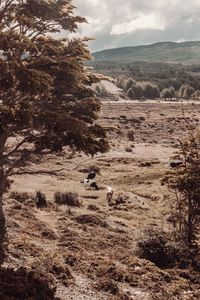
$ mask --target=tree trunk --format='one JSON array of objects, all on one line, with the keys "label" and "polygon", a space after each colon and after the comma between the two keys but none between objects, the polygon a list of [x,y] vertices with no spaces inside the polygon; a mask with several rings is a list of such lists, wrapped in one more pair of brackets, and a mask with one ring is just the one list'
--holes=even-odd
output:
[{"label": "tree trunk", "polygon": [[0,199],[0,247],[2,244],[4,239],[5,233],[5,218],[2,206],[2,199]]},{"label": "tree trunk", "polygon": [[188,215],[187,234],[187,239],[188,245],[191,245],[192,241],[193,232],[192,219],[192,202],[190,198],[189,200],[189,208]]},{"label": "tree trunk", "polygon": [[3,167],[0,167],[0,247],[2,244],[4,239],[5,233],[5,218],[3,210],[3,195],[5,188],[5,179]]},{"label": "tree trunk", "polygon": [[[6,178],[4,171],[4,165],[3,161],[1,161],[0,168],[0,249],[3,247],[1,247],[2,245],[4,240],[5,234],[5,218],[3,210],[3,195],[5,190],[5,186]],[[2,156],[5,146],[8,136],[8,129],[2,128],[2,126],[0,126],[0,159],[2,159]]]}]

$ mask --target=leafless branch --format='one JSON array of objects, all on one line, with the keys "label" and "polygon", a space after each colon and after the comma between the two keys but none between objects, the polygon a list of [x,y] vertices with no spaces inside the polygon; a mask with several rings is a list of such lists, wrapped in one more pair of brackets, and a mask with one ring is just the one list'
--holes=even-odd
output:
[{"label": "leafless branch", "polygon": [[14,149],[5,155],[5,158],[7,158],[11,156],[17,152],[22,145],[28,141],[30,137],[25,137],[22,141],[17,144]]},{"label": "leafless branch", "polygon": [[33,175],[41,174],[45,174],[53,176],[55,176],[59,175],[58,173],[65,170],[63,167],[62,169],[54,170],[39,170],[35,171],[27,170],[20,170],[13,172],[9,174],[10,176],[13,175],[22,175],[26,174]]}]

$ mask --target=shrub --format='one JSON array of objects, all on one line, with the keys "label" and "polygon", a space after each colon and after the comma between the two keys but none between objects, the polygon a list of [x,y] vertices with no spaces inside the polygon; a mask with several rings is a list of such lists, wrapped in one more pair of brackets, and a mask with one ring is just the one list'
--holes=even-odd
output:
[{"label": "shrub", "polygon": [[178,96],[185,99],[189,99],[195,91],[193,87],[192,88],[189,84],[185,84],[181,86],[178,93]]},{"label": "shrub", "polygon": [[40,191],[37,191],[36,194],[36,199],[35,197],[36,201],[36,205],[38,209],[39,208],[47,207],[47,203],[45,194]]},{"label": "shrub", "polygon": [[119,289],[117,284],[114,280],[110,279],[104,279],[100,280],[96,286],[96,289],[100,291],[105,291],[103,292],[109,293],[115,295],[119,293]]},{"label": "shrub", "polygon": [[88,224],[93,226],[108,227],[108,225],[104,219],[103,219],[97,215],[93,214],[92,215],[86,214],[82,215],[80,215],[76,217],[76,221],[81,224]]},{"label": "shrub", "polygon": [[128,147],[126,147],[125,151],[130,153],[131,152],[133,151],[132,148]]},{"label": "shrub", "polygon": [[140,238],[137,243],[138,249],[138,255],[142,258],[146,259],[152,262],[157,266],[161,268],[165,268],[170,267],[177,265],[182,268],[186,267],[190,264],[192,256],[191,255],[191,251],[185,245],[182,241],[171,241],[166,233],[160,230],[156,230],[152,228],[147,228],[143,233],[143,234]]},{"label": "shrub", "polygon": [[80,207],[81,205],[80,201],[78,197],[78,194],[77,193],[69,192],[62,193],[60,192],[56,192],[54,195],[55,202],[60,205],[66,205]]},{"label": "shrub", "polygon": [[8,191],[11,187],[11,182],[12,184],[13,180],[11,180],[7,178],[6,177],[5,184],[5,192],[9,192]]},{"label": "shrub", "polygon": [[89,206],[88,204],[88,209],[94,211],[99,211],[99,207],[95,206],[97,205],[91,204]]},{"label": "shrub", "polygon": [[168,99],[173,99],[171,98],[175,97],[175,89],[172,87],[168,88],[166,88],[162,90],[160,94],[160,98],[165,99],[165,100]]},{"label": "shrub", "polygon": [[10,198],[13,199],[17,200],[18,202],[22,203],[31,198],[31,195],[29,193],[25,192],[20,192],[14,191],[10,194]]},{"label": "shrub", "polygon": [[45,299],[47,300],[56,299],[55,294],[56,288],[51,288],[48,282],[48,279],[43,276],[38,275],[33,271],[28,271],[23,268],[16,270],[10,269],[6,269],[0,268],[0,299],[8,299],[12,300],[19,299],[23,300],[28,299]]},{"label": "shrub", "polygon": [[143,97],[143,91],[141,86],[140,85],[136,85],[134,86],[133,84],[132,89],[136,100],[137,99],[141,99],[139,98]]},{"label": "shrub", "polygon": [[100,173],[100,167],[96,165],[91,165],[87,167],[87,172],[90,173],[91,172]]},{"label": "shrub", "polygon": [[133,91],[132,88],[129,88],[127,91],[127,97],[131,100],[135,99],[135,96]]},{"label": "shrub", "polygon": [[107,97],[111,96],[111,94],[103,84],[99,83],[100,84],[97,84],[95,88],[95,92],[98,97]]},{"label": "shrub", "polygon": [[128,78],[125,83],[124,90],[127,91],[134,85],[137,83],[131,78]]},{"label": "shrub", "polygon": [[160,96],[160,92],[158,86],[147,81],[148,82],[143,82],[138,85],[142,88],[143,94],[143,95],[145,98],[154,99],[158,98]]},{"label": "shrub", "polygon": [[100,167],[96,165],[90,165],[88,166],[87,166],[81,169],[79,169],[80,172],[87,173],[94,172],[98,174],[100,173]]},{"label": "shrub", "polygon": [[135,139],[134,132],[135,131],[132,130],[128,131],[127,136],[130,141],[134,141]]},{"label": "shrub", "polygon": [[151,228],[147,228],[144,232],[142,237],[138,240],[139,256],[148,260],[154,263],[159,267],[163,267],[166,262],[166,258],[165,247],[167,240],[166,241],[166,236],[160,231],[156,231]]}]

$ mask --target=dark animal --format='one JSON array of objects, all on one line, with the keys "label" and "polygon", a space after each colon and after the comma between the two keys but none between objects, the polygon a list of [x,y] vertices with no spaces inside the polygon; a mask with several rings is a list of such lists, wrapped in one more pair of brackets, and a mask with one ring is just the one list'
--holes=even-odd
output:
[{"label": "dark animal", "polygon": [[117,205],[126,203],[126,200],[121,196],[117,197],[117,199],[115,201],[116,206]]},{"label": "dark animal", "polygon": [[172,168],[176,168],[182,165],[183,165],[183,161],[179,160],[173,160],[175,161],[171,161],[169,164],[170,167]]},{"label": "dark animal", "polygon": [[96,177],[96,173],[94,172],[90,172],[87,177],[86,179],[92,180],[93,179]]},{"label": "dark animal", "polygon": [[92,189],[99,190],[99,188],[94,178],[96,177],[96,173],[94,172],[90,172],[87,177],[86,179],[81,180],[81,183],[83,183],[85,187],[85,189],[87,188]]},{"label": "dark animal", "polygon": [[99,188],[97,184],[95,183],[97,182],[93,182],[92,184],[91,182],[90,188],[97,190],[99,190]]},{"label": "dark animal", "polygon": [[99,188],[96,182],[94,181],[96,180],[88,179],[84,179],[80,181],[80,182],[84,184],[86,190],[87,188],[92,189],[99,190]]}]

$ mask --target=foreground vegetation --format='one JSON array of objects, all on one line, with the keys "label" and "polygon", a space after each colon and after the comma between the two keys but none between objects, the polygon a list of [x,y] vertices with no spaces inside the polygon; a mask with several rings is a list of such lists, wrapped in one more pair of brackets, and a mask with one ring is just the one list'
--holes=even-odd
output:
[{"label": "foreground vegetation", "polygon": [[[67,33],[75,32],[79,23],[85,22],[84,18],[73,14],[74,8],[70,0],[45,1],[41,0],[21,1],[0,1],[1,15],[0,52],[0,94],[1,98],[0,117],[0,246],[3,245],[5,234],[4,206],[7,223],[8,241],[6,251],[6,259],[1,251],[1,263],[6,262],[0,269],[0,298],[13,300],[22,299],[81,299],[84,293],[88,299],[166,299],[200,299],[199,254],[198,242],[199,226],[199,148],[199,139],[192,139],[181,148],[177,144],[177,137],[187,130],[193,130],[199,122],[199,104],[191,104],[177,112],[177,107],[165,107],[153,106],[137,104],[137,107],[113,106],[109,102],[103,109],[101,120],[97,120],[101,105],[90,86],[100,79],[85,67],[85,61],[91,58],[86,44],[87,39],[69,39]],[[117,77],[117,83],[126,93],[129,98],[158,98],[161,91],[163,98],[173,98],[177,91],[186,99],[199,91],[199,78],[188,83],[188,77],[179,85],[165,82],[162,90],[159,85],[168,75],[160,75],[157,83],[155,79],[157,75],[151,77],[151,82],[133,75]],[[173,172],[168,172],[167,187],[175,191],[176,197],[174,201],[163,202],[174,196],[165,187],[163,199],[160,181],[166,170],[166,161],[176,148],[183,157],[183,165]],[[96,170],[100,184],[98,191],[84,189],[80,183],[90,170]],[[106,188],[109,184],[114,188],[114,197],[108,204],[106,198]],[[51,34],[66,31],[66,39],[54,39]],[[112,143],[111,152],[94,158],[96,153],[105,153],[109,148],[107,133]],[[93,166],[89,165],[87,154],[93,157]],[[161,146],[160,152],[155,159],[156,146]],[[151,148],[152,153],[149,158],[147,151]],[[14,185],[7,179],[11,175]],[[158,230],[162,223],[163,231]],[[175,70],[174,76],[178,76]]]},{"label": "foreground vegetation", "polygon": [[[39,285],[46,295],[54,295],[62,299],[80,299],[84,296],[89,299],[108,299],[116,300],[136,298],[147,299],[199,299],[200,282],[198,253],[194,249],[190,250],[186,244],[174,239],[174,230],[168,196],[174,196],[161,181],[165,174],[174,171],[168,167],[168,160],[181,149],[177,140],[183,133],[196,127],[199,120],[200,105],[189,103],[169,105],[165,102],[153,103],[111,103],[103,104],[101,117],[98,122],[108,130],[111,142],[111,151],[106,154],[95,156],[92,160],[83,154],[70,153],[66,150],[64,154],[49,154],[38,164],[31,163],[17,174],[12,176],[14,182],[5,197],[4,208],[6,213],[9,242],[6,263],[18,270],[22,265],[35,273],[30,276],[23,270],[17,273],[4,270],[2,274],[12,277],[12,286],[24,276],[25,285],[23,291],[29,294],[32,286]],[[99,191],[87,190],[80,184],[80,180],[86,177],[90,170],[96,170]],[[114,189],[113,203],[109,207],[106,197],[106,186],[110,186]],[[38,207],[38,198],[41,193],[46,195],[46,207]],[[11,290],[7,289],[9,281],[4,281],[4,295],[11,295]],[[13,289],[13,293],[18,293],[20,289]],[[50,286],[57,287],[56,293]],[[41,191],[35,198],[35,191]],[[47,290],[46,281],[50,284]],[[30,279],[28,285],[27,275]],[[40,277],[41,283],[37,283]]]},{"label": "foreground vegetation", "polygon": [[[0,37],[0,96],[1,100],[0,113],[0,245],[3,240],[5,232],[5,222],[2,207],[2,198],[6,188],[7,178],[35,156],[44,154],[49,151],[62,151],[63,147],[67,146],[74,151],[83,151],[89,155],[107,151],[109,147],[104,129],[95,123],[100,109],[100,103],[95,97],[90,85],[99,79],[87,69],[84,63],[91,58],[87,45],[87,39],[70,39],[68,36],[70,32],[75,32],[79,23],[86,22],[85,18],[74,15],[74,7],[70,1],[48,1],[42,0],[12,1],[2,0],[0,4],[0,26],[1,30]],[[66,38],[56,39],[51,34],[62,32],[66,34]],[[12,137],[16,138],[14,142],[10,143]]]}]

